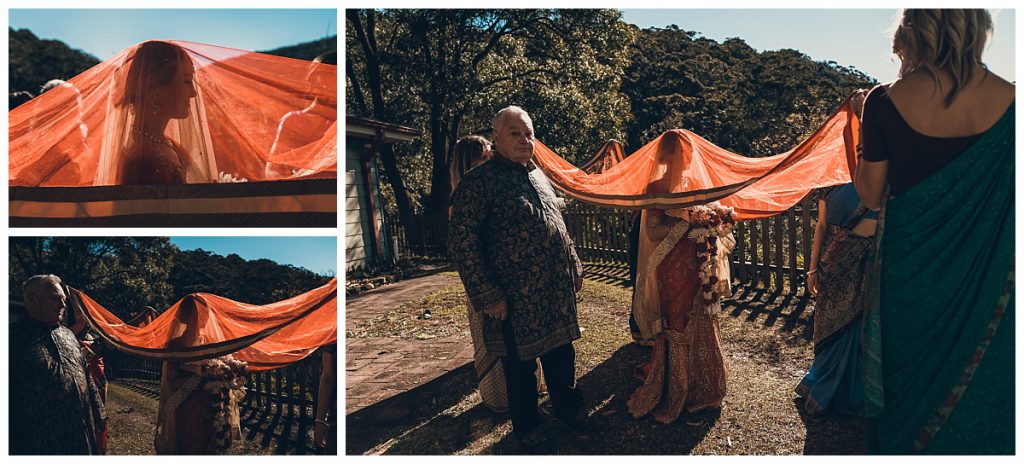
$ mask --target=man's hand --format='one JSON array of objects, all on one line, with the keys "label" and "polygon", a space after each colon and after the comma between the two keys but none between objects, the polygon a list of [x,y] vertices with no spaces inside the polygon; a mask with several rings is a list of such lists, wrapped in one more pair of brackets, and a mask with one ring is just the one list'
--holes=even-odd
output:
[{"label": "man's hand", "polygon": [[574,288],[576,293],[578,293],[582,290],[583,282],[583,278],[579,276],[576,276],[574,280]]},{"label": "man's hand", "polygon": [[500,321],[504,321],[507,317],[508,313],[507,302],[503,300],[482,310],[487,315],[496,319]]}]

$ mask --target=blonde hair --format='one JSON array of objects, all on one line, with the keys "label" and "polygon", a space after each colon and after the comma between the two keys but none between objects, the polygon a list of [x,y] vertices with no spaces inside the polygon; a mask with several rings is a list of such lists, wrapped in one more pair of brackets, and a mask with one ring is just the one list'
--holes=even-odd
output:
[{"label": "blonde hair", "polygon": [[904,77],[914,71],[921,70],[931,75],[937,86],[941,86],[939,79],[939,71],[947,71],[952,77],[952,85],[945,98],[946,107],[950,106],[964,86],[974,77],[975,72],[984,67],[980,60],[987,41],[993,30],[992,18],[988,11],[983,9],[904,9],[893,35],[893,50],[901,60],[900,77]]}]

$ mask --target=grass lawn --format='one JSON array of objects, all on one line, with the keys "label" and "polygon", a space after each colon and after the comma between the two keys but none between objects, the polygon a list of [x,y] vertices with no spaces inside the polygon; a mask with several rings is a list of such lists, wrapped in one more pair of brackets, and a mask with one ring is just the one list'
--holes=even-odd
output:
[{"label": "grass lawn", "polygon": [[[589,436],[558,430],[558,436],[537,449],[523,449],[511,436],[508,415],[495,415],[481,405],[471,365],[462,367],[410,392],[347,417],[346,454],[651,454],[750,455],[857,454],[865,453],[865,422],[859,418],[837,415],[813,417],[803,414],[792,391],[813,358],[807,324],[807,302],[794,296],[772,295],[758,289],[738,288],[734,297],[725,303],[720,318],[728,369],[728,393],[718,419],[702,427],[689,427],[681,421],[665,426],[647,418],[634,419],[627,411],[626,400],[639,385],[630,372],[647,357],[648,349],[632,344],[628,331],[628,315],[631,290],[613,284],[586,281],[578,314],[584,336],[574,344],[577,351],[577,377],[591,413],[602,415],[612,423],[607,431]],[[465,297],[461,285],[453,285],[361,325],[347,336],[391,336],[424,339],[468,332]],[[399,420],[378,420],[380,411],[400,404],[414,413]],[[431,318],[422,318],[424,308],[430,310]]]},{"label": "grass lawn", "polygon": [[[108,455],[155,455],[154,442],[156,420],[159,407],[158,401],[133,390],[112,382],[108,386],[106,409],[108,417]],[[227,454],[238,455],[267,455],[273,452],[273,448],[263,448],[257,442],[236,442]]]}]

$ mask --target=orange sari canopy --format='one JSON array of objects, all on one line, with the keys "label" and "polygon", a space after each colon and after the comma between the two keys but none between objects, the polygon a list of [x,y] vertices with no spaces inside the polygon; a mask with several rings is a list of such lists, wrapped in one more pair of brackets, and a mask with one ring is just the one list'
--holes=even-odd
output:
[{"label": "orange sari canopy", "polygon": [[305,358],[319,347],[337,342],[337,278],[325,285],[289,299],[261,306],[245,304],[207,293],[194,293],[178,301],[151,322],[141,327],[134,327],[124,322],[79,290],[69,289],[70,303],[81,305],[87,318],[103,340],[120,350],[138,356],[163,361],[180,362],[211,358],[232,354],[238,359],[248,363],[250,370],[258,371],[278,368]]},{"label": "orange sari canopy", "polygon": [[[148,41],[129,48],[65,82],[53,81],[54,88],[9,112],[9,186],[79,186],[160,183],[210,183],[278,180],[311,177],[337,177],[337,120],[336,66],[184,41]],[[159,169],[161,164],[131,156],[135,147],[149,143],[162,149],[178,175],[162,177],[123,171],[140,166]]]},{"label": "orange sari canopy", "polygon": [[622,156],[621,147],[614,143],[606,143],[594,158],[581,168],[576,167],[538,142],[535,151],[535,160],[555,186],[573,198],[600,206],[628,209],[674,209],[716,201],[735,209],[739,220],[755,219],[780,213],[792,207],[813,189],[850,182],[855,168],[859,123],[848,100],[812,135],[789,152],[762,158],[751,158],[731,153],[687,130],[673,130],[665,133],[627,157]]}]

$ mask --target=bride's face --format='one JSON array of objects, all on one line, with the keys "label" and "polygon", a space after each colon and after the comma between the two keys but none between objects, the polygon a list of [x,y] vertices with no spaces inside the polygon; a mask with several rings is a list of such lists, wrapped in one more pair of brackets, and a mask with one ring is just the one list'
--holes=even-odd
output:
[{"label": "bride's face", "polygon": [[176,76],[166,85],[155,88],[160,108],[167,112],[168,116],[174,119],[182,119],[189,115],[190,100],[197,95],[194,84],[192,71],[189,67],[182,66]]}]

